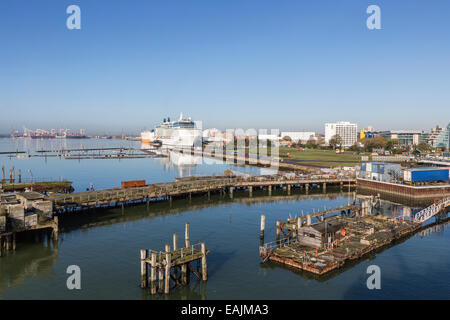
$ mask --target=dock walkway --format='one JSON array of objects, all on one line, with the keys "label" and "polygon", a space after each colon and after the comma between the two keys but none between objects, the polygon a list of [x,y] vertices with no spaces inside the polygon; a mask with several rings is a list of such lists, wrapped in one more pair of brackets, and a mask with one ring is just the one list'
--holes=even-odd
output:
[{"label": "dock walkway", "polygon": [[172,197],[186,196],[190,198],[194,194],[208,194],[208,198],[212,192],[219,192],[222,194],[228,193],[232,199],[234,189],[247,189],[251,197],[254,188],[266,188],[270,196],[272,193],[272,188],[285,188],[289,195],[292,188],[304,188],[307,193],[312,186],[321,187],[325,193],[327,185],[341,187],[354,186],[356,179],[289,179],[284,176],[270,176],[235,177],[231,178],[212,178],[203,180],[185,181],[152,184],[142,187],[137,187],[122,189],[119,188],[69,194],[53,194],[46,197],[46,200],[52,201],[55,212],[60,212],[68,209],[73,210],[77,208],[85,208],[116,205],[120,204],[138,202],[148,202],[157,199],[165,199],[172,200]]}]

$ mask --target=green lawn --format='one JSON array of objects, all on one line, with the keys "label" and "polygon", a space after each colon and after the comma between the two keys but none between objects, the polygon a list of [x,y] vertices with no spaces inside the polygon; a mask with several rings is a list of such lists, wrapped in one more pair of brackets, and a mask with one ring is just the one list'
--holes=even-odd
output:
[{"label": "green lawn", "polygon": [[280,158],[285,159],[296,160],[300,164],[328,167],[345,166],[353,166],[358,165],[361,159],[361,155],[354,155],[353,152],[346,152],[342,154],[338,154],[334,151],[312,150],[306,150],[300,151],[296,148],[280,147],[279,152]]}]

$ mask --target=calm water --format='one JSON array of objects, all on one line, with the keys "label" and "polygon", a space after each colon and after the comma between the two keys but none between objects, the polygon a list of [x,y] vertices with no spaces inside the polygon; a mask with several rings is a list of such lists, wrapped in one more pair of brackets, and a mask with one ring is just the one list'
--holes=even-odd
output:
[{"label": "calm water", "polygon": [[[152,203],[148,212],[145,205],[105,211],[90,217],[85,214],[63,219],[62,224],[65,231],[61,233],[57,245],[31,237],[19,243],[16,251],[0,258],[0,297],[4,299],[33,299],[37,298],[72,299],[152,299],[145,290],[139,289],[140,275],[139,248],[162,250],[167,242],[171,244],[173,233],[178,233],[181,243],[184,233],[184,222],[191,222],[191,241],[203,240],[211,252],[208,258],[208,280],[205,285],[192,278],[190,286],[174,290],[169,298],[174,299],[384,299],[403,298],[450,299],[450,233],[448,227],[442,226],[436,231],[426,235],[417,235],[319,280],[305,273],[299,273],[272,263],[261,264],[258,253],[260,214],[266,213],[266,242],[274,239],[275,221],[314,209],[336,206],[347,203],[347,193],[304,196],[297,192],[280,200],[274,196],[286,195],[281,191],[276,191],[269,198],[264,191],[257,191],[251,200],[246,193],[236,191],[234,201],[215,195],[208,201],[206,197],[195,197],[191,200],[174,200],[171,207],[168,202]],[[79,161],[50,158],[11,159],[0,156],[0,163],[9,169],[13,164],[24,172],[30,168],[35,176],[62,177],[72,180],[77,189],[85,188],[92,181],[97,188],[118,186],[122,180],[144,178],[152,182],[171,181],[174,177],[187,174],[219,174],[231,166],[222,164],[179,167],[168,159],[139,159],[111,160],[83,160]],[[382,275],[382,289],[375,291],[366,288],[367,267],[373,264],[380,266]],[[68,290],[66,268],[75,264],[81,267],[81,290]],[[382,213],[388,215],[409,214],[409,208],[389,202],[383,202]],[[16,140],[0,139],[0,152],[25,146]],[[97,144],[105,145],[125,145],[122,141],[102,141],[92,140],[83,142],[87,148]],[[237,167],[238,171],[257,173],[257,169]],[[413,213],[420,208],[412,208]]]}]

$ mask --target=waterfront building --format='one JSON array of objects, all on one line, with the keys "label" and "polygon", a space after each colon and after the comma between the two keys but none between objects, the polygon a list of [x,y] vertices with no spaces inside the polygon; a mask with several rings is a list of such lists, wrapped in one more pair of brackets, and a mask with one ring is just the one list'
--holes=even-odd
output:
[{"label": "waterfront building", "polygon": [[428,134],[427,139],[427,143],[434,147],[436,146],[437,139],[438,140],[444,131],[443,127],[442,127],[439,125],[438,125],[434,128],[432,128],[430,133]]},{"label": "waterfront building", "polygon": [[348,122],[338,122],[334,123],[325,123],[325,143],[329,145],[329,141],[333,136],[338,135],[342,138],[344,147],[349,147],[353,145],[357,142],[358,133],[357,132],[357,124],[352,123]]},{"label": "waterfront building", "polygon": [[420,139],[423,133],[423,131],[415,130],[393,130],[389,131],[385,131],[378,133],[382,136],[387,139],[397,139],[399,140],[401,145],[410,146],[414,145],[418,145],[420,143]]},{"label": "waterfront building", "polygon": [[444,149],[449,150],[450,148],[450,122],[445,129],[442,132],[437,140],[436,139],[435,147],[442,148],[446,148]]}]

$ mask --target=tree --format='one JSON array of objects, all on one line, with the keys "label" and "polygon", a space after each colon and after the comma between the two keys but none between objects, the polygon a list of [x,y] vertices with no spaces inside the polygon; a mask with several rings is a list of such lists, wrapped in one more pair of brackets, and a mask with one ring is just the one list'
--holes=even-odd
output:
[{"label": "tree", "polygon": [[307,141],[306,146],[306,147],[312,149],[316,149],[318,146],[316,140],[312,138],[311,138]]},{"label": "tree", "polygon": [[429,151],[431,150],[431,146],[427,143],[426,142],[422,142],[417,145],[417,149],[422,152]]},{"label": "tree", "polygon": [[338,135],[337,134],[333,136],[332,137],[329,141],[329,145],[335,150],[338,145],[340,149],[341,145],[342,147],[343,142],[342,138]]},{"label": "tree", "polygon": [[400,140],[398,139],[390,139],[388,140],[387,141],[385,147],[386,150],[392,151],[392,150],[400,145]]},{"label": "tree", "polygon": [[361,151],[361,149],[358,142],[356,142],[356,143],[352,145],[349,149],[350,151],[354,151],[357,152]]},{"label": "tree", "polygon": [[373,149],[381,149],[386,148],[387,142],[387,140],[383,137],[375,137],[373,138],[365,138],[361,140],[361,142],[364,146],[365,151],[373,152]]},{"label": "tree", "polygon": [[291,142],[292,140],[290,136],[284,136],[282,139],[282,140],[289,141]]}]

